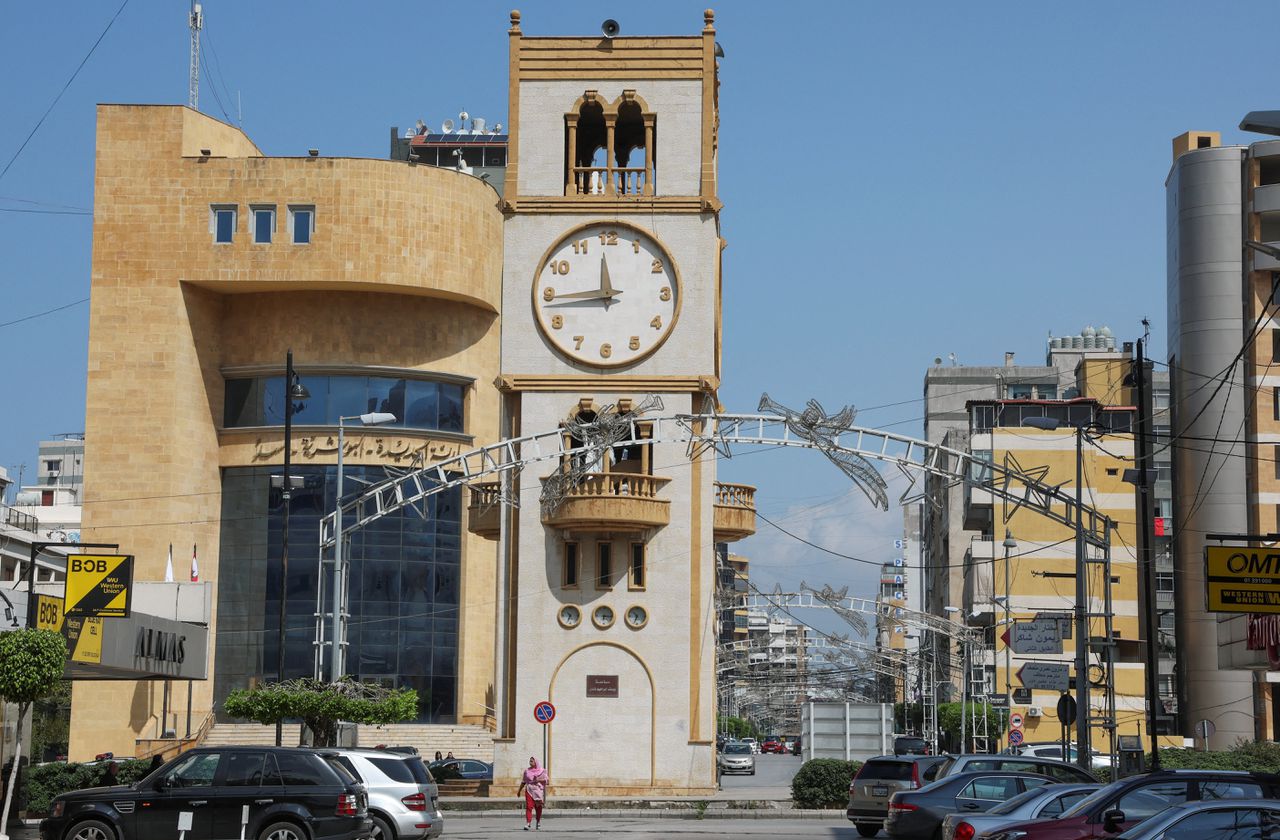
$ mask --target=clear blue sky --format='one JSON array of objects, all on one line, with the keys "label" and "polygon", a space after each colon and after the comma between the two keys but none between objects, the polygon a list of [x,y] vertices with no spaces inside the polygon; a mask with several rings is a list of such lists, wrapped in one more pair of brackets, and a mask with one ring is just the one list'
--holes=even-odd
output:
[{"label": "clear blue sky", "polygon": [[[1165,318],[1164,190],[1172,137],[1188,129],[1222,130],[1225,143],[1249,140],[1234,128],[1246,111],[1274,107],[1274,57],[1254,35],[1276,18],[1257,3],[732,3],[717,6],[718,37],[728,54],[722,63],[721,189],[725,204],[725,405],[731,410],[753,410],[762,391],[793,405],[815,396],[831,409],[848,401],[863,408],[859,421],[919,434],[923,373],[933,358],[954,353],[963,364],[998,363],[1007,349],[1027,363],[1043,359],[1045,336],[1109,324],[1121,341],[1138,336],[1142,317],[1152,318],[1154,356],[1163,357]],[[386,157],[390,125],[409,126],[419,117],[434,126],[461,110],[506,123],[507,2],[377,3],[208,0],[201,110],[235,122],[239,100],[245,129],[267,154],[296,154],[315,146],[324,154]],[[92,217],[11,210],[88,211],[93,203],[94,105],[99,102],[185,103],[189,48],[185,0],[132,0],[0,184],[0,323],[86,298],[89,287]],[[33,465],[39,439],[83,428],[88,308],[84,305],[0,329],[0,466]],[[7,4],[0,61],[0,169],[11,158],[103,30],[121,0]],[[792,454],[766,454],[726,462],[721,477],[761,484],[760,509],[817,541],[878,561],[889,557],[899,515],[864,518],[852,500],[831,501],[848,486],[835,470]],[[701,28],[703,2],[610,3],[520,2],[526,34],[590,34],[605,16],[619,19],[624,34],[694,34]],[[759,580],[856,582],[870,579],[778,537],[761,522],[761,534],[741,547],[757,559]]]}]

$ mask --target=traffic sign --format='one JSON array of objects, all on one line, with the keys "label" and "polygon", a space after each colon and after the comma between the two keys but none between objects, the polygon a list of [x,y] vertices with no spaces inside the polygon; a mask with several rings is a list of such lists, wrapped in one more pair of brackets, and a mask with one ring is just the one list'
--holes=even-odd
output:
[{"label": "traffic sign", "polygon": [[1021,729],[1011,729],[1008,736],[1008,741],[1011,746],[1017,746],[1023,743],[1024,737],[1023,733]]},{"label": "traffic sign", "polygon": [[1066,691],[1069,684],[1069,665],[1065,663],[1041,662],[1028,662],[1018,669],[1016,676],[1025,687],[1034,689]]},{"label": "traffic sign", "polygon": [[1210,719],[1203,719],[1195,724],[1195,735],[1200,738],[1206,740],[1216,732],[1216,726]]},{"label": "traffic sign", "polygon": [[1020,730],[1024,724],[1023,715],[1020,713],[1014,713],[1010,715],[1009,722],[1010,726],[1016,730]]},{"label": "traffic sign", "polygon": [[1070,726],[1075,722],[1077,714],[1077,705],[1075,697],[1069,694],[1061,695],[1057,704],[1057,713],[1059,720],[1063,726]]},{"label": "traffic sign", "polygon": [[535,719],[540,723],[545,725],[551,723],[554,719],[556,715],[555,706],[548,701],[541,701],[535,705],[534,712]]},{"label": "traffic sign", "polygon": [[130,614],[133,555],[94,555],[72,554],[67,557],[67,563],[64,596],[65,616],[127,618]]},{"label": "traffic sign", "polygon": [[1058,620],[1038,618],[1034,620],[1013,622],[1010,637],[1005,640],[1015,654],[1059,654],[1063,652],[1062,638]]}]

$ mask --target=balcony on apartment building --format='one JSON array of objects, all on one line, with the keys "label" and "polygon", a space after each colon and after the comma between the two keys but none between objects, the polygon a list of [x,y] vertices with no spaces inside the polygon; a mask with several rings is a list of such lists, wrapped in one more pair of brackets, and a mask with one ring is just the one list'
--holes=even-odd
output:
[{"label": "balcony on apartment building", "polygon": [[755,487],[750,485],[716,482],[715,487],[714,521],[713,528],[715,542],[734,542],[755,534]]},{"label": "balcony on apartment building", "polygon": [[971,538],[970,544],[964,556],[963,603],[968,611],[964,618],[969,625],[987,625],[992,623],[997,606],[994,600],[996,596],[993,578],[996,543],[990,535],[978,535]]}]

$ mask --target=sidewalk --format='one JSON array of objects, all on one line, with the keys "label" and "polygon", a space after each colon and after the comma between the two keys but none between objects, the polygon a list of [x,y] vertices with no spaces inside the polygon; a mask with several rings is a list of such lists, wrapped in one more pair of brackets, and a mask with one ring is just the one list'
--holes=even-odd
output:
[{"label": "sidewalk", "polygon": [[[648,798],[632,797],[549,798],[546,808],[558,816],[571,817],[647,816],[667,818],[677,817],[750,819],[754,818],[825,819],[844,821],[846,817],[845,810],[794,810],[788,790],[759,789],[751,791],[733,790],[720,792],[710,797],[691,797],[673,796]],[[497,812],[521,812],[524,806],[523,798],[441,797],[439,806],[448,819],[487,816]]]}]

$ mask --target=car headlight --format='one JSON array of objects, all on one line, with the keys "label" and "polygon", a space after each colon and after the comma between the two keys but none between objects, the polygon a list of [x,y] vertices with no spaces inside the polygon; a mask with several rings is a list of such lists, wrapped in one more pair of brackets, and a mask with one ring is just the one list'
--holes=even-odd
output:
[{"label": "car headlight", "polygon": [[65,802],[61,800],[55,800],[52,804],[49,815],[52,818],[59,818],[63,815],[65,807]]}]

